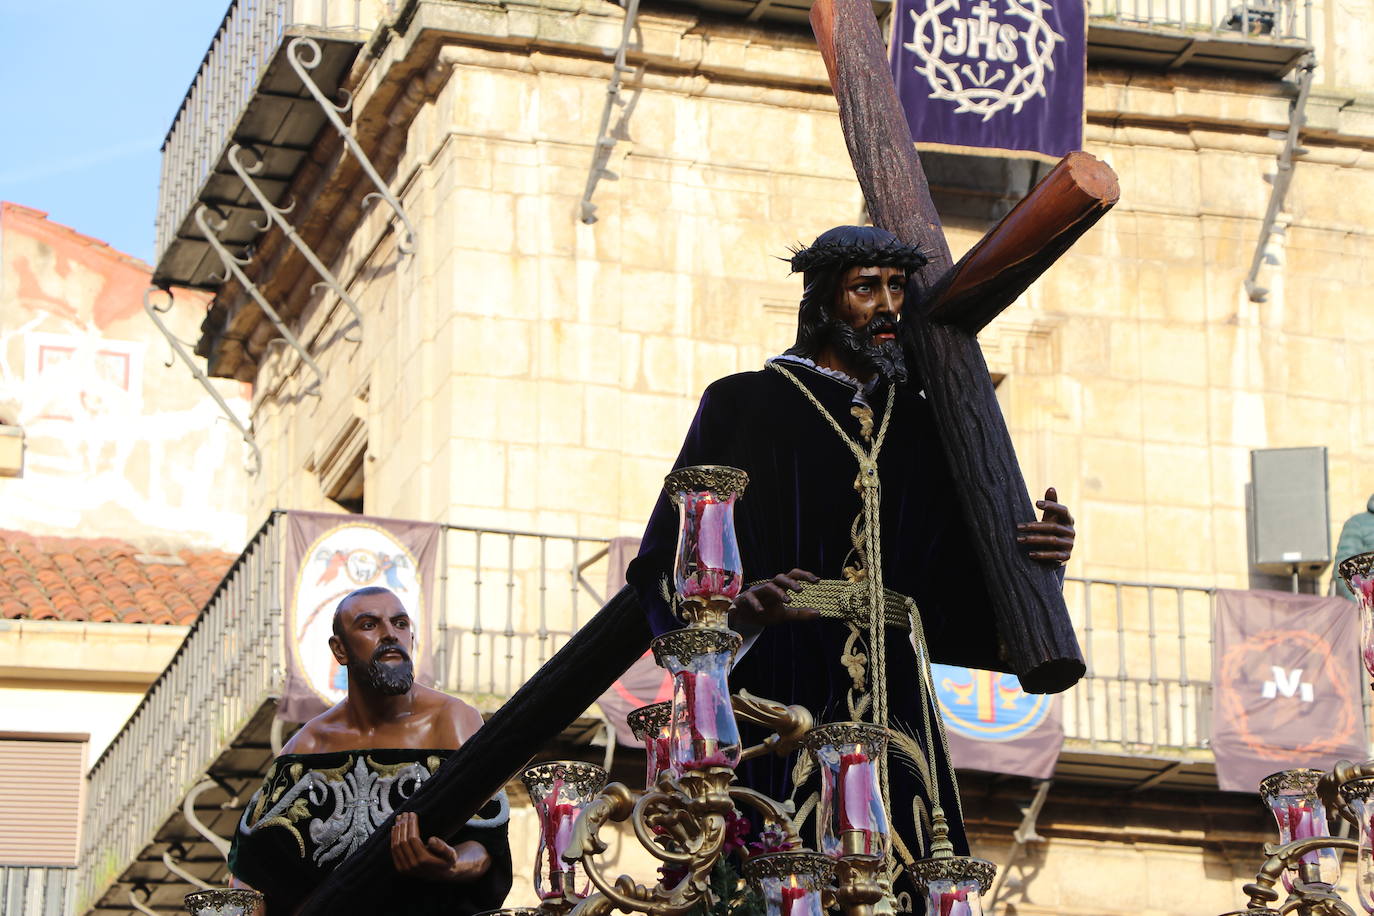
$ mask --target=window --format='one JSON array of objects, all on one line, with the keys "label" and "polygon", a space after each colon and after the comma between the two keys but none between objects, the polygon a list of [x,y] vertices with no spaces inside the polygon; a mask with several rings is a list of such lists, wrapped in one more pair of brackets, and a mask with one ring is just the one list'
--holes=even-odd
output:
[{"label": "window", "polygon": [[75,865],[77,861],[87,736],[55,735],[0,734],[0,865]]}]

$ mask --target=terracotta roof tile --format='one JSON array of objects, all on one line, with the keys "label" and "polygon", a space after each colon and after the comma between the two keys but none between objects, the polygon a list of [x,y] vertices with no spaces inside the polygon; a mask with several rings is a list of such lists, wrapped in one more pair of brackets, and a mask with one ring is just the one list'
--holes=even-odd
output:
[{"label": "terracotta roof tile", "polygon": [[0,529],[0,617],[164,624],[190,624],[234,560],[233,555],[220,551],[178,551],[179,564],[165,556],[157,558],[148,557],[132,544],[113,538],[74,538],[40,537],[17,531]]}]

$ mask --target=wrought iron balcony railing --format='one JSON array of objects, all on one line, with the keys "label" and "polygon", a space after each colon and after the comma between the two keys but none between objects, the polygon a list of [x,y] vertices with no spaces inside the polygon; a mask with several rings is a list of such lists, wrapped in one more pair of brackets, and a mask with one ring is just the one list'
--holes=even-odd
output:
[{"label": "wrought iron balcony railing", "polygon": [[1308,40],[1311,36],[1311,0],[1090,0],[1089,17],[1112,20],[1124,24],[1159,27],[1256,39],[1285,40]]},{"label": "wrought iron balcony railing", "polygon": [[236,211],[254,212],[248,193],[235,179],[225,157],[230,144],[237,141],[269,157],[264,185],[272,193],[282,191],[324,119],[282,60],[284,47],[293,36],[314,37],[323,49],[323,59],[316,73],[326,92],[335,88],[360,45],[391,12],[392,0],[232,0],[163,142],[159,202],[156,220],[156,274],[160,280],[204,287],[217,264],[203,244],[178,245],[181,241],[198,242],[200,234],[193,222],[193,210],[202,202],[222,210],[238,231]]},{"label": "wrought iron balcony railing", "polygon": [[0,865],[0,913],[16,916],[63,916],[71,912],[71,892],[76,869],[72,867],[49,866]]},{"label": "wrought iron balcony railing", "polygon": [[190,629],[186,639],[118,735],[91,768],[88,779],[77,882],[77,912],[86,912],[138,859],[233,738],[268,699],[280,691],[284,668],[281,587],[282,531],[274,512],[248,543]]},{"label": "wrought iron balcony railing", "polygon": [[1312,50],[1312,0],[1089,0],[1088,51],[1091,59],[1165,68],[1199,66],[1283,76]]}]

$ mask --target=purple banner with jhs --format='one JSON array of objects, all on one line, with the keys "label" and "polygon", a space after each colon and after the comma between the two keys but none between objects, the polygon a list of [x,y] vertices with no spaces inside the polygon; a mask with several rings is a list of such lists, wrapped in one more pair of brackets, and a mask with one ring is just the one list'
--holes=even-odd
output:
[{"label": "purple banner with jhs", "polygon": [[964,148],[987,148],[1058,157],[1082,147],[1086,50],[1084,0],[898,0],[891,56],[894,80],[914,142]]}]

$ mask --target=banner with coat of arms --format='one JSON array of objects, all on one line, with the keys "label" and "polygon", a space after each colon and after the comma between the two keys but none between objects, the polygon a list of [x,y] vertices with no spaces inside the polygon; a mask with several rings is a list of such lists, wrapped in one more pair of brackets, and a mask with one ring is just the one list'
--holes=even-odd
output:
[{"label": "banner with coat of arms", "polygon": [[946,729],[951,760],[956,769],[968,769],[1046,779],[1052,774],[1064,740],[1060,702],[1058,696],[1024,693],[1015,675],[932,663],[931,669],[934,692]]},{"label": "banner with coat of arms", "polygon": [[417,639],[412,659],[417,683],[433,683],[430,648],[425,637],[430,631],[428,617],[435,600],[435,563],[443,533],[441,525],[352,515],[293,511],[286,514],[285,575],[283,585],[286,608],[287,678],[276,715],[286,721],[305,722],[344,698],[347,688],[347,669],[337,663],[328,647],[334,613],[340,600],[355,589],[370,586],[386,587],[399,598],[411,621]]},{"label": "banner with coat of arms", "polygon": [[898,0],[890,57],[893,78],[909,125],[912,140],[919,144],[948,147],[967,152],[993,151],[1058,158],[1082,147],[1086,58],[1086,8],[1083,0]]}]

